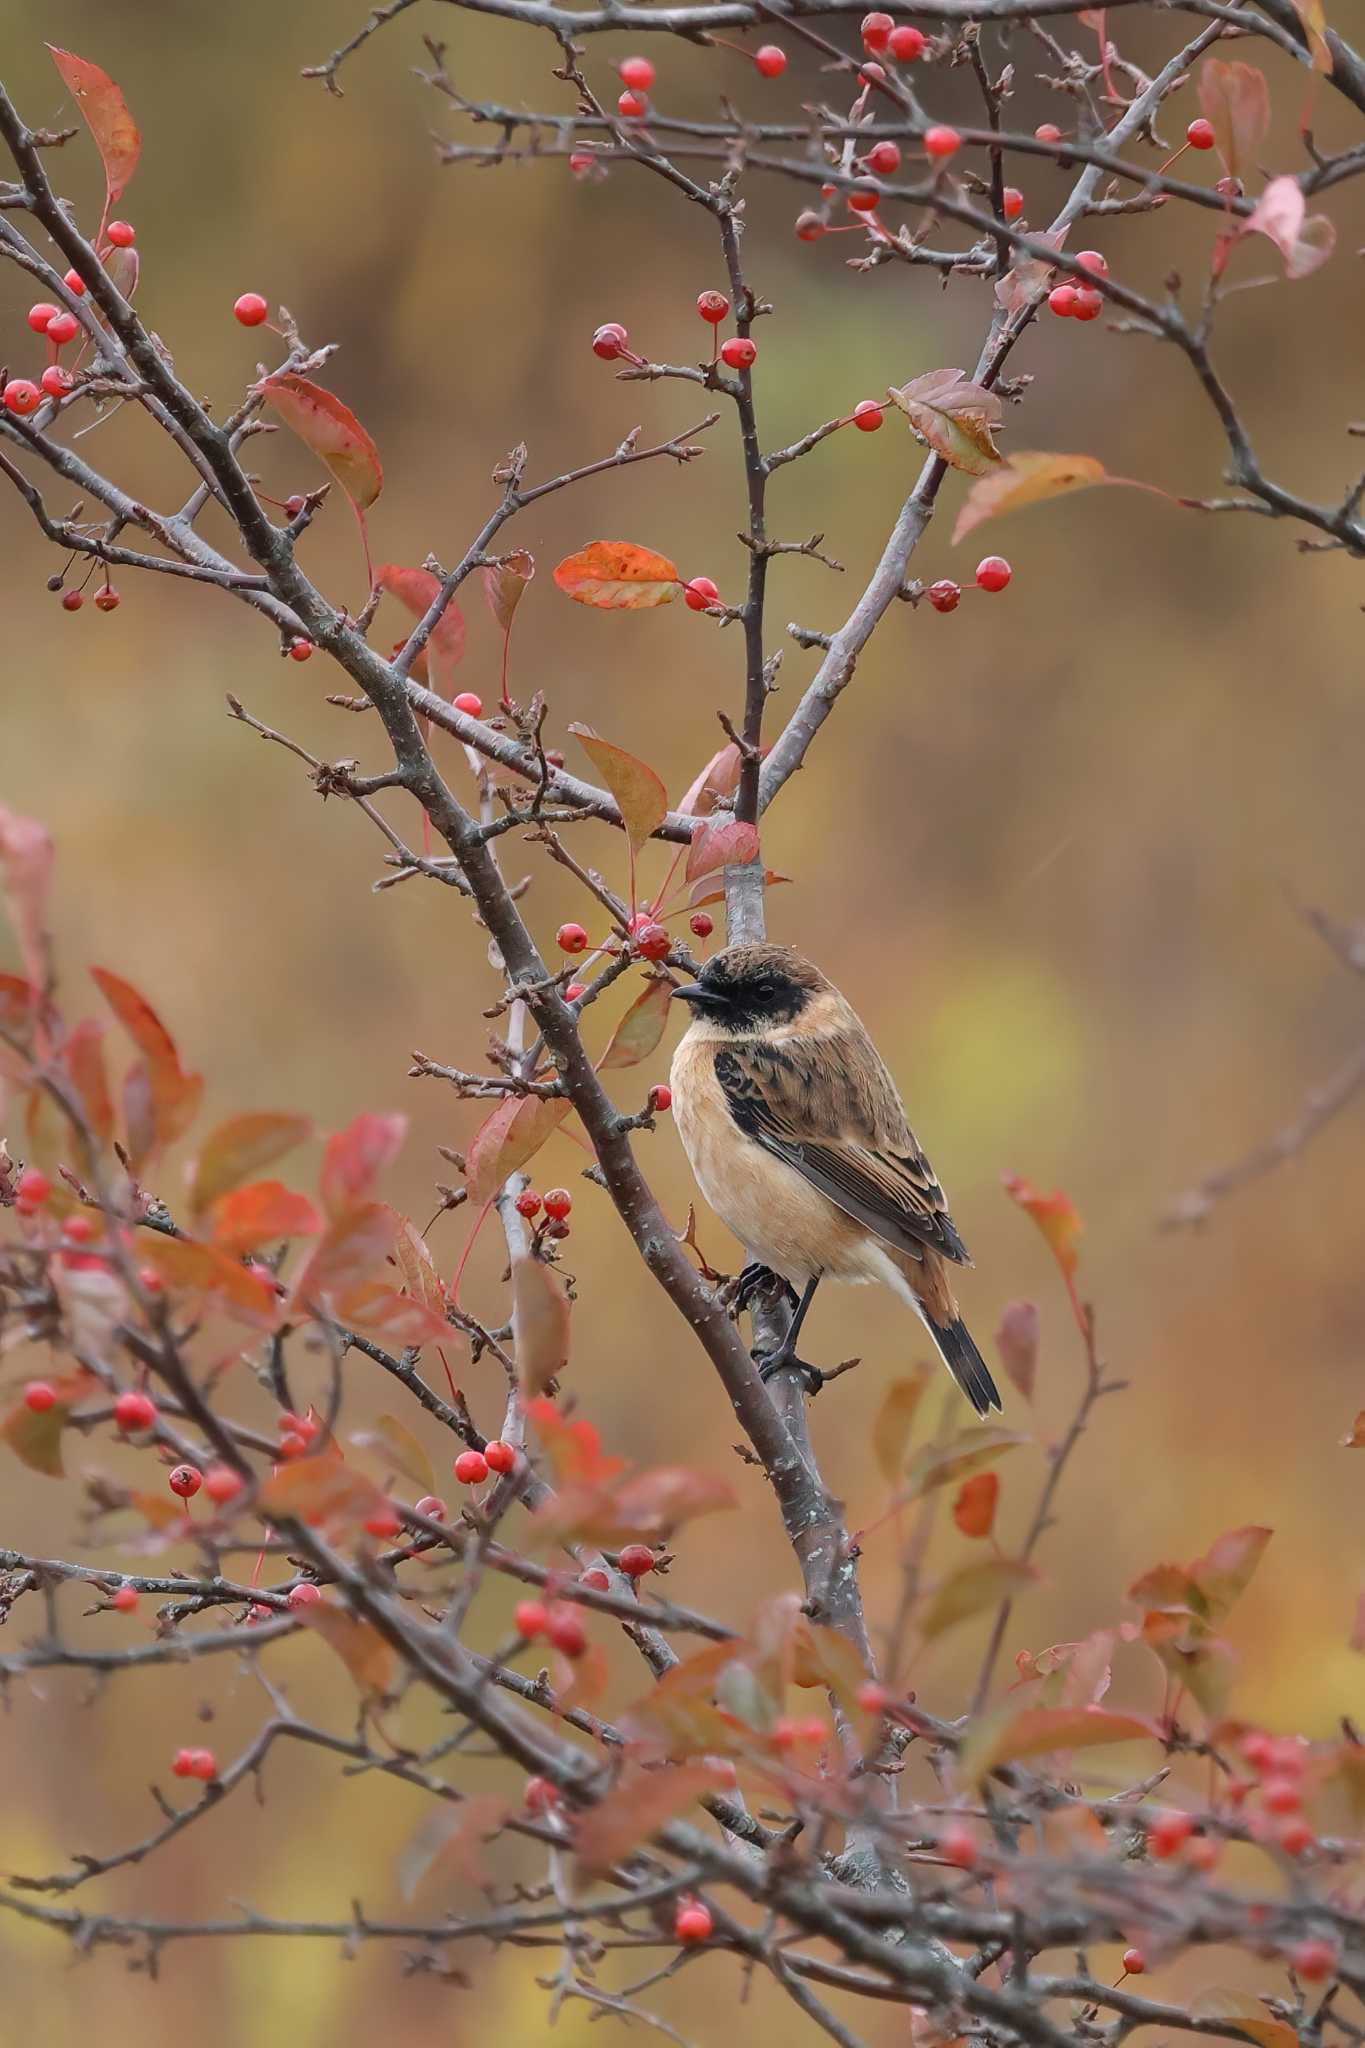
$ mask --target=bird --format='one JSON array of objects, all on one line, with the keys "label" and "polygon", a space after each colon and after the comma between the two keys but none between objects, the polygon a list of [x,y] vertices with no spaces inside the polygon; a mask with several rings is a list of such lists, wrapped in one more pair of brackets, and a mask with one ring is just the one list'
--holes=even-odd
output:
[{"label": "bird", "polygon": [[740,1306],[773,1274],[785,1284],[796,1309],[778,1350],[755,1354],[765,1381],[781,1369],[797,1371],[814,1392],[824,1377],[795,1353],[801,1327],[821,1280],[886,1283],[916,1312],[957,1384],[980,1416],[1002,1405],[998,1389],[961,1317],[949,1276],[950,1266],[972,1264],[937,1178],[909,1126],[897,1088],[858,1015],[820,969],[792,947],[766,944],[734,944],[712,955],[694,981],[672,989],[692,1015],[673,1057],[670,1080],[676,1125],[693,1173],[709,1205],[748,1249],[752,1261],[740,1276]]}]

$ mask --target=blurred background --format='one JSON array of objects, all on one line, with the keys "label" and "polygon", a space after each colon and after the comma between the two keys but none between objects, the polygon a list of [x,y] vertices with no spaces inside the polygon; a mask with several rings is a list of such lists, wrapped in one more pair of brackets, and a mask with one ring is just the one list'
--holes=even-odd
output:
[{"label": "blurred background", "polygon": [[[1295,529],[1255,517],[1202,518],[1143,493],[1109,490],[1018,515],[951,549],[954,477],[913,571],[969,581],[978,552],[1005,551],[1014,583],[945,617],[898,606],[765,830],[773,934],[808,949],[848,992],[886,1052],[977,1261],[961,1297],[983,1349],[1010,1298],[1038,1298],[1045,1338],[1034,1413],[1012,1395],[1007,1420],[1047,1441],[1066,1426],[1083,1366],[1044,1244],[999,1187],[1007,1170],[1068,1190],[1086,1219],[1081,1281],[1125,1396],[1105,1403],[1068,1479],[1040,1590],[1016,1611],[1010,1654],[1116,1621],[1132,1577],[1247,1520],[1273,1524],[1276,1541],[1232,1628],[1242,1661],[1234,1705],[1324,1735],[1362,1692],[1347,1634],[1363,1571],[1359,1473],[1337,1443],[1365,1398],[1361,1112],[1347,1109],[1299,1160],[1225,1203],[1197,1236],[1157,1228],[1171,1196],[1279,1125],[1360,1040],[1365,992],[1300,920],[1298,905],[1365,914],[1359,573],[1340,554],[1299,555]],[[707,221],[642,171],[577,184],[563,164],[438,168],[432,137],[463,132],[419,79],[422,31],[447,37],[450,74],[468,95],[568,110],[547,43],[436,5],[403,17],[349,64],[340,100],[298,76],[361,24],[364,8],[323,0],[204,9],[10,0],[6,84],[32,124],[71,117],[41,42],[70,46],[117,76],[144,131],[142,167],[119,211],[137,223],[143,311],[192,385],[226,412],[272,350],[230,317],[236,295],[258,289],[341,350],[325,375],[377,438],[388,486],[370,518],[376,561],[456,560],[496,497],[490,470],[522,438],[534,478],[688,428],[708,407],[692,386],[621,384],[587,346],[595,324],[619,318],[645,353],[681,362],[700,353],[695,293],[724,281]],[[226,719],[224,691],[322,756],[384,760],[372,728],[323,701],[345,678],[278,659],[272,631],[244,607],[168,579],[121,577],[122,608],[67,616],[43,586],[54,561],[12,494],[0,498],[7,661],[0,799],[47,821],[59,843],[57,918],[69,1009],[89,1006],[86,964],[109,964],[145,988],[210,1084],[204,1124],[245,1107],[306,1109],[326,1131],[364,1108],[405,1108],[413,1131],[391,1195],[422,1222],[479,1113],[406,1074],[410,1051],[478,1066],[494,983],[484,940],[452,894],[414,882],[375,895],[383,846],[358,812],[317,802],[298,763]],[[552,497],[506,534],[540,563],[513,635],[513,691],[548,694],[550,744],[577,718],[651,759],[679,797],[741,703],[741,643],[683,608],[610,617],[568,604],[548,571],[592,537],[634,538],[740,594],[742,481],[727,420],[688,470],[651,464]],[[266,2040],[350,2048],[378,2037],[540,2039],[546,2007],[531,1957],[461,1952],[479,2000],[402,1970],[397,1948],[230,1942],[171,1953],[156,1986],[108,1952],[76,1969],[55,1937],[4,1919],[0,1938],[13,2031],[124,2047],[193,2033],[203,2048]],[[765,1488],[732,1459],[733,1420],[705,1366],[560,1137],[535,1172],[577,1188],[571,1263],[581,1292],[571,1386],[614,1450],[644,1462],[686,1455],[734,1474],[744,1513],[697,1525],[669,1587],[742,1625],[760,1596],[798,1583]],[[268,1708],[254,1681],[226,1661],[91,1689],[78,1673],[12,1689],[0,1764],[4,1868],[42,1872],[131,1841],[155,1823],[146,1788],[182,1741],[243,1742]],[[747,265],[778,316],[760,326],[759,404],[769,446],[927,369],[976,360],[985,290],[894,265],[863,276],[845,267],[856,241],[796,242],[797,196],[752,184]],[[293,1751],[271,1758],[263,1811],[239,1799],[164,1854],[75,1894],[88,1907],[207,1917],[239,1900],[278,1914],[398,1913],[394,1860],[421,1815],[417,1796]],[[1270,474],[1331,500],[1357,461],[1343,427],[1361,412],[1357,192],[1327,194],[1340,252],[1318,277],[1230,297],[1217,350]],[[1218,494],[1223,450],[1187,368],[1144,339],[1045,318],[1011,364],[1035,380],[1006,445],[1083,451],[1173,493]],[[779,559],[770,583],[784,716],[816,662],[778,635],[788,619],[828,631],[846,616],[921,455],[893,414],[880,435],[841,434],[775,481],[771,519],[783,539],[819,532],[847,572]],[[881,1391],[923,1348],[889,1296],[822,1297],[808,1355],[865,1358],[813,1411],[818,1454],[857,1528],[885,1511],[868,1432]],[[747,112],[788,111],[824,88],[804,60],[767,85],[739,61],[654,46],[664,103],[706,115],[720,82]],[[1214,221],[1207,215],[1097,221],[1086,235],[1139,287],[1205,274]],[[7,1461],[1,1543],[72,1555],[75,1496]],[[179,503],[186,484],[136,420],[116,419],[82,449],[154,503]],[[365,596],[354,526],[335,499],[304,543],[304,562],[339,602]],[[963,1630],[915,1670],[921,1698],[948,1716],[967,1705],[985,1627]],[[661,1991],[656,2008],[704,2043],[739,1977],[716,1960]],[[298,1702],[345,1729],[353,1707],[322,1647],[302,1643],[276,1660]],[[503,840],[506,872],[536,874],[528,909],[541,942],[585,906],[532,849]],[[1293,168],[1306,75],[1257,46],[1278,107],[1269,167]],[[251,444],[267,490],[282,498],[320,480],[309,455],[284,435]],[[692,1187],[667,1120],[639,1151],[679,1225]],[[495,697],[499,639],[472,585],[464,687]],[[1005,1546],[1031,1513],[1042,1459],[1021,1450],[1002,1469]],[[98,166],[84,138],[52,163],[89,226],[99,214]],[[897,1576],[889,1523],[865,1542],[868,1603],[885,1616]],[[1179,25],[1124,18],[1124,51],[1154,67],[1178,46]],[[1021,37],[1014,126],[1057,114]],[[497,1320],[500,1266],[491,1236],[472,1259],[466,1298]],[[15,364],[27,345],[22,279],[6,266],[0,308]],[[1125,1652],[1113,1697],[1153,1708],[1156,1665]],[[584,827],[574,849],[623,881],[620,837]],[[1062,181],[1024,164],[1028,219],[1050,219]],[[592,39],[588,72],[605,94],[630,43]],[[962,75],[934,80],[934,114],[974,118]],[[1322,148],[1357,139],[1326,92],[1312,116]],[[466,1376],[474,1409],[491,1428],[499,1395],[491,1362]],[[474,1909],[478,1895],[435,1879],[413,1910]],[[393,1405],[351,1359],[355,1418]],[[89,1441],[79,1469],[131,1470],[136,1454]],[[468,1229],[461,1211],[432,1232],[448,1272]],[[903,2015],[858,2012],[872,2042],[903,2039]],[[704,1213],[701,1242],[727,1268],[736,1249]],[[16,1650],[40,1622],[25,1600],[2,1639]],[[1278,268],[1262,244],[1234,259],[1248,280]],[[667,1068],[620,1077],[626,1108]],[[643,1689],[621,1660],[607,1709]],[[558,2038],[578,2041],[587,2009],[568,2008]],[[1166,120],[1174,134],[1196,110],[1192,87]],[[404,624],[386,603],[377,645]]]}]

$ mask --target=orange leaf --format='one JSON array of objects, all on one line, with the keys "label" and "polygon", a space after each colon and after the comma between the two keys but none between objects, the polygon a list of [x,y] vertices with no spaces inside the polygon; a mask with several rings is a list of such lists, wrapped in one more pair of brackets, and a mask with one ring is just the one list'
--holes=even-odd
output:
[{"label": "orange leaf", "polygon": [[1099,484],[1121,481],[1110,477],[1099,459],[1084,455],[1055,454],[1038,451],[1018,451],[970,487],[960,509],[951,538],[955,545],[987,520],[1004,513]]},{"label": "orange leaf", "polygon": [[541,1396],[524,1401],[524,1410],[527,1418],[535,1427],[560,1485],[570,1481],[596,1484],[607,1481],[623,1470],[623,1460],[602,1453],[599,1431],[586,1419],[566,1420],[551,1400]]},{"label": "orange leaf", "polygon": [[629,1764],[605,1798],[578,1818],[574,1841],[577,1864],[584,1876],[603,1876],[665,1824],[691,1808],[700,1798],[733,1781],[732,1769],[702,1761],[651,1769]]},{"label": "orange leaf", "polygon": [[532,1522],[539,1537],[561,1540],[569,1536],[605,1543],[654,1540],[670,1535],[677,1527],[701,1515],[732,1508],[738,1504],[732,1486],[714,1475],[678,1465],[649,1469],[606,1484],[564,1482],[560,1493],[537,1510]]},{"label": "orange leaf", "polygon": [[272,1240],[317,1235],[323,1230],[323,1218],[310,1200],[275,1180],[256,1182],[222,1196],[214,1205],[210,1217],[214,1240],[220,1249],[238,1255],[249,1254]]},{"label": "orange leaf", "polygon": [[505,634],[510,632],[516,609],[535,571],[535,560],[528,550],[522,548],[514,551],[500,564],[486,566],[482,571],[486,597],[495,622]]},{"label": "orange leaf", "polygon": [[273,1520],[299,1520],[310,1526],[345,1533],[358,1527],[385,1505],[385,1496],[369,1478],[346,1463],[333,1440],[320,1449],[278,1466],[261,1488],[257,1499],[262,1512]]},{"label": "orange leaf", "polygon": [[1327,25],[1323,0],[1291,0],[1303,27],[1310,51],[1312,69],[1329,76],[1335,66],[1326,35]]},{"label": "orange leaf", "polygon": [[[724,901],[725,894],[724,887],[707,878],[690,889],[688,899],[688,909],[696,909]],[[764,873],[764,885],[765,891],[790,882],[791,878],[769,869]]]},{"label": "orange leaf", "polygon": [[19,946],[26,979],[39,991],[46,985],[48,941],[46,927],[47,898],[54,858],[53,841],[46,828],[0,804],[0,876]]},{"label": "orange leaf", "polygon": [[141,138],[118,85],[98,66],[56,46],[46,45],[65,85],[74,98],[99,151],[106,174],[106,214],[126,190],[137,166]]},{"label": "orange leaf", "polygon": [[394,1211],[381,1203],[357,1204],[332,1224],[311,1255],[294,1287],[293,1303],[324,1310],[367,1278],[386,1260],[398,1232],[399,1219]]},{"label": "orange leaf", "polygon": [[371,1624],[324,1597],[298,1610],[298,1619],[324,1639],[342,1661],[360,1692],[369,1697],[382,1699],[392,1691],[397,1675],[397,1659],[393,1649]]},{"label": "orange leaf", "polygon": [[92,967],[91,974],[104,997],[145,1060],[150,1098],[150,1150],[168,1146],[183,1134],[197,1112],[203,1089],[203,1076],[183,1072],[175,1042],[149,1003],[129,982],[105,969]]},{"label": "orange leaf", "polygon": [[731,820],[727,822],[703,825],[695,832],[690,844],[685,873],[686,883],[691,884],[727,866],[747,865],[759,856],[759,834],[752,824]]},{"label": "orange leaf", "polygon": [[1026,1399],[1032,1400],[1036,1376],[1039,1341],[1039,1314],[1036,1304],[1027,1300],[1017,1300],[1007,1304],[995,1335],[995,1341],[1002,1365],[1011,1382]]},{"label": "orange leaf", "polygon": [[1203,63],[1198,84],[1200,109],[1214,128],[1217,146],[1229,174],[1244,179],[1255,171],[1257,157],[1270,123],[1269,91],[1264,74],[1253,65],[1210,58]]},{"label": "orange leaf", "polygon": [[[430,679],[432,686],[442,694],[450,696],[456,682],[455,671],[464,656],[466,641],[465,620],[458,602],[451,598],[412,669],[414,676]],[[440,579],[425,570],[385,563],[375,573],[375,583],[397,599],[416,620],[423,618],[441,589]]]},{"label": "orange leaf", "polygon": [[351,1124],[328,1139],[321,1170],[320,1190],[324,1208],[334,1221],[371,1193],[374,1183],[402,1149],[409,1123],[404,1113],[361,1113]]},{"label": "orange leaf", "polygon": [[189,1194],[192,1213],[197,1217],[210,1208],[217,1199],[270,1164],[311,1135],[312,1123],[307,1117],[279,1112],[252,1112],[234,1117],[215,1127],[206,1138],[191,1169]]},{"label": "orange leaf", "polygon": [[987,1470],[965,1479],[953,1504],[952,1512],[953,1520],[963,1535],[974,1539],[989,1537],[993,1528],[999,1492],[999,1479],[997,1473]]},{"label": "orange leaf", "polygon": [[1004,1710],[973,1730],[959,1757],[959,1768],[965,1781],[975,1783],[1006,1763],[1060,1751],[1155,1738],[1157,1731],[1152,1724],[1138,1717],[1109,1712],[1097,1706],[1073,1707],[1030,1707],[1018,1711]]},{"label": "orange leaf", "polygon": [[381,494],[384,475],[375,443],[349,408],[332,393],[293,372],[279,372],[263,380],[258,391],[296,435],[319,458],[359,509],[369,508]]},{"label": "orange leaf", "polygon": [[634,1066],[650,1056],[661,1042],[669,1019],[672,984],[664,979],[652,979],[618,1024],[597,1066],[598,1073]]},{"label": "orange leaf", "polygon": [[154,1268],[169,1288],[194,1295],[215,1297],[225,1311],[257,1328],[272,1329],[279,1318],[275,1288],[214,1245],[148,1233],[139,1241],[138,1260]]},{"label": "orange leaf", "polygon": [[1352,1448],[1365,1448],[1365,1408],[1358,1413],[1349,1435],[1341,1439],[1341,1447]]},{"label": "orange leaf", "polygon": [[1298,2048],[1300,2036],[1296,2028],[1284,2020],[1274,2017],[1257,1998],[1245,1993],[1212,1988],[1198,1994],[1188,2009],[1197,2020],[1225,2023],[1230,2031],[1250,2038],[1260,2048]]},{"label": "orange leaf", "polygon": [[48,1382],[57,1398],[52,1406],[41,1413],[30,1410],[22,1399],[0,1420],[0,1437],[23,1463],[45,1476],[64,1478],[61,1438],[73,1408],[99,1385],[89,1372],[78,1371]]},{"label": "orange leaf", "polygon": [[645,609],[671,602],[681,581],[675,564],[657,553],[628,542],[595,541],[559,563],[554,572],[555,584],[576,602],[604,609]]},{"label": "orange leaf", "polygon": [[672,1667],[648,1693],[628,1709],[622,1719],[627,1733],[655,1754],[675,1759],[699,1754],[734,1755],[750,1745],[751,1731],[715,1703],[718,1687],[728,1670],[742,1669],[743,1646],[733,1641],[710,1644]]},{"label": "orange leaf", "polygon": [[518,1384],[524,1397],[538,1395],[567,1368],[570,1348],[571,1313],[568,1293],[564,1280],[556,1269],[534,1254],[512,1261],[512,1320]]},{"label": "orange leaf", "polygon": [[104,1059],[102,1027],[89,1019],[76,1025],[68,1035],[61,1049],[61,1060],[88,1124],[100,1146],[106,1146],[114,1133],[114,1112]]},{"label": "orange leaf", "polygon": [[636,853],[664,820],[668,807],[665,787],[658,775],[642,761],[614,744],[599,737],[591,727],[572,722],[567,729],[578,738],[598,769],[619,807],[630,845]]},{"label": "orange leaf", "polygon": [[531,1097],[504,1099],[480,1127],[466,1152],[466,1177],[470,1200],[480,1205],[488,1201],[512,1173],[525,1166],[568,1114],[572,1106],[568,1099]]},{"label": "orange leaf", "polygon": [[1078,1258],[1075,1241],[1083,1229],[1083,1223],[1069,1197],[1061,1189],[1046,1195],[1021,1176],[1006,1174],[1002,1178],[1006,1193],[1032,1217],[1048,1243],[1061,1270],[1069,1279],[1076,1273]]},{"label": "orange leaf", "polygon": [[431,1341],[453,1340],[453,1331],[445,1316],[422,1303],[379,1282],[372,1281],[342,1293],[337,1303],[337,1312],[344,1322],[392,1348],[418,1348]]}]

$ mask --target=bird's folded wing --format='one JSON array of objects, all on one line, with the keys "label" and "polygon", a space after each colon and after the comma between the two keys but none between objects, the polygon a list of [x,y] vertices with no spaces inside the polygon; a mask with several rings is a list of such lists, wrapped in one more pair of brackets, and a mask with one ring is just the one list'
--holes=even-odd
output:
[{"label": "bird's folded wing", "polygon": [[925,1246],[956,1262],[969,1263],[968,1254],[948,1211],[943,1191],[906,1122],[894,1085],[865,1033],[735,1043],[716,1052],[716,1074],[735,1125],[772,1155],[785,1161],[844,1212],[901,1252],[919,1259]]}]

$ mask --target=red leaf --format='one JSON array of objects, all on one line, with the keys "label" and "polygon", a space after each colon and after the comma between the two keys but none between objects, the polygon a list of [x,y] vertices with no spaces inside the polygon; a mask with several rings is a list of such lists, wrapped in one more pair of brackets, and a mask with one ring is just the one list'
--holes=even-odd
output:
[{"label": "red leaf", "polygon": [[971,1539],[988,1538],[993,1528],[999,1493],[999,1478],[995,1472],[986,1470],[966,1479],[959,1491],[952,1508],[953,1519],[960,1532]]},{"label": "red leaf", "polygon": [[[430,679],[433,688],[450,697],[456,684],[455,670],[464,657],[466,642],[465,619],[457,601],[451,598],[411,671],[420,680]],[[385,563],[375,573],[375,583],[398,600],[416,621],[422,619],[441,590],[440,580],[428,571]]]},{"label": "red leaf", "polygon": [[316,1448],[307,1455],[279,1465],[259,1491],[259,1507],[271,1519],[298,1519],[313,1527],[344,1533],[357,1528],[386,1503],[384,1493],[364,1474],[346,1463],[334,1440],[329,1440],[320,1451]]},{"label": "red leaf", "polygon": [[1287,280],[1299,280],[1313,273],[1330,258],[1336,243],[1336,228],[1324,214],[1305,219],[1306,201],[1296,178],[1286,174],[1271,180],[1259,197],[1251,215],[1239,224],[1239,234],[1260,233],[1272,241],[1283,256]]},{"label": "red leaf", "polygon": [[692,836],[684,879],[691,884],[724,867],[747,865],[759,856],[759,835],[753,824],[731,821],[702,825]]},{"label": "red leaf", "polygon": [[1016,1300],[1006,1305],[994,1338],[1002,1365],[1011,1382],[1026,1399],[1032,1400],[1036,1377],[1039,1343],[1039,1312],[1035,1303],[1027,1300]]},{"label": "red leaf", "polygon": [[126,189],[137,166],[141,138],[118,85],[98,66],[56,46],[46,45],[99,150],[106,174],[106,215]]},{"label": "red leaf", "polygon": [[1068,1196],[1061,1189],[1045,1195],[1023,1177],[1007,1174],[1002,1177],[1005,1190],[1013,1200],[1030,1214],[1047,1241],[1064,1275],[1070,1280],[1077,1268],[1078,1258],[1075,1241],[1083,1229],[1082,1220]]},{"label": "red leaf", "polygon": [[1218,149],[1229,173],[1243,179],[1255,170],[1257,154],[1268,130],[1270,119],[1269,91],[1264,74],[1250,64],[1207,58],[1201,70],[1197,89],[1201,110],[1214,129]]},{"label": "red leaf", "polygon": [[650,1056],[661,1042],[669,1019],[672,984],[664,979],[649,980],[644,991],[620,1020],[597,1066],[598,1073],[634,1066]]},{"label": "red leaf", "polygon": [[582,1482],[595,1484],[605,1482],[623,1470],[623,1460],[602,1453],[599,1431],[586,1419],[567,1421],[551,1400],[542,1396],[524,1401],[524,1413],[537,1431],[559,1483]]},{"label": "red leaf", "polygon": [[1006,1763],[1058,1751],[1155,1738],[1157,1731],[1151,1723],[1137,1717],[1110,1712],[1095,1706],[1070,1707],[1029,1707],[981,1722],[973,1732],[959,1759],[959,1770],[965,1782],[974,1783]]},{"label": "red leaf", "polygon": [[669,1536],[678,1526],[699,1516],[737,1506],[736,1495],[729,1483],[707,1472],[680,1466],[661,1466],[605,1483],[562,1481],[560,1492],[537,1510],[533,1523],[539,1536],[561,1541],[573,1537],[605,1543],[657,1540]]},{"label": "red leaf", "polygon": [[401,1220],[387,1205],[372,1203],[355,1205],[333,1223],[312,1254],[295,1284],[293,1302],[322,1310],[335,1305],[338,1298],[371,1277],[391,1251]]},{"label": "red leaf", "polygon": [[167,1147],[183,1134],[196,1115],[203,1089],[202,1075],[183,1073],[174,1040],[149,1003],[131,983],[106,969],[91,968],[91,975],[112,1010],[145,1059],[152,1104],[155,1147]]},{"label": "red leaf", "polygon": [[424,1304],[379,1282],[372,1281],[342,1294],[336,1307],[341,1320],[393,1349],[416,1348],[433,1341],[452,1340],[454,1333],[446,1318]]},{"label": "red leaf", "polygon": [[733,742],[727,742],[704,767],[681,801],[679,807],[685,814],[700,816],[711,814],[720,802],[733,796],[738,789],[742,765],[741,749]]},{"label": "red leaf", "polygon": [[568,1291],[560,1273],[536,1255],[515,1258],[512,1265],[513,1329],[518,1384],[524,1396],[540,1394],[550,1382],[560,1376],[569,1362],[571,1315]]},{"label": "red leaf", "polygon": [[671,602],[681,582],[676,566],[665,557],[630,542],[596,541],[560,562],[553,573],[556,585],[576,602],[604,609],[645,609]]},{"label": "red leaf", "polygon": [[486,597],[495,622],[505,635],[510,632],[516,609],[535,571],[534,557],[523,548],[511,552],[501,564],[485,566],[482,573]]},{"label": "red leaf", "polygon": [[529,1097],[506,1099],[486,1118],[466,1151],[466,1178],[470,1200],[481,1205],[490,1199],[509,1176],[529,1161],[571,1110],[569,1099]]},{"label": "red leaf", "polygon": [[636,853],[664,820],[668,807],[665,786],[655,771],[642,761],[616,745],[599,737],[591,727],[572,722],[567,729],[578,738],[606,783],[620,810],[630,845]]},{"label": "red leaf", "polygon": [[152,1266],[171,1289],[198,1297],[212,1297],[227,1313],[257,1328],[272,1329],[278,1321],[277,1299],[274,1287],[217,1247],[189,1239],[176,1239],[144,1232],[138,1246],[139,1262]]},{"label": "red leaf", "polygon": [[359,509],[369,508],[381,494],[384,475],[375,443],[349,408],[332,393],[293,372],[280,372],[263,380],[258,390],[291,430],[317,455]]},{"label": "red leaf", "polygon": [[324,1208],[333,1221],[345,1215],[351,1207],[369,1196],[377,1179],[399,1154],[407,1133],[408,1120],[405,1114],[366,1112],[356,1117],[349,1126],[328,1139],[321,1171],[320,1190]]},{"label": "red leaf", "polygon": [[53,841],[46,828],[0,804],[0,873],[9,912],[17,936],[25,976],[40,991],[46,986],[48,970],[47,899],[54,857]]},{"label": "red leaf", "polygon": [[205,1212],[219,1197],[275,1161],[311,1135],[313,1125],[307,1117],[280,1112],[248,1112],[214,1127],[204,1142],[190,1171],[190,1206],[196,1217]]},{"label": "red leaf", "polygon": [[101,1146],[108,1145],[114,1130],[114,1112],[104,1059],[102,1027],[91,1020],[84,1020],[71,1030],[61,1049],[61,1060],[92,1132]]},{"label": "red leaf", "polygon": [[256,1182],[221,1197],[212,1208],[211,1219],[214,1241],[222,1250],[239,1255],[249,1254],[272,1240],[317,1235],[323,1230],[323,1218],[307,1197],[288,1189],[277,1180]]}]

